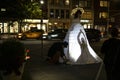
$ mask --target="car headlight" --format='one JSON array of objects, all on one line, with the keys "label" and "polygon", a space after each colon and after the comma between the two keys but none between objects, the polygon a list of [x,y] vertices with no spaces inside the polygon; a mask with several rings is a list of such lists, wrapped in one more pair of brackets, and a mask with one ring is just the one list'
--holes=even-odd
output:
[{"label": "car headlight", "polygon": [[17,36],[17,38],[22,38],[23,33],[22,35],[22,33],[18,33]]},{"label": "car headlight", "polygon": [[58,34],[53,34],[55,35],[51,35],[51,37],[58,37]]},{"label": "car headlight", "polygon": [[49,34],[45,33],[43,35],[43,39],[46,39],[48,35]]},{"label": "car headlight", "polygon": [[47,36],[49,34],[45,33],[44,32],[43,36]]},{"label": "car headlight", "polygon": [[21,36],[22,34],[23,33],[18,33],[18,36]]}]

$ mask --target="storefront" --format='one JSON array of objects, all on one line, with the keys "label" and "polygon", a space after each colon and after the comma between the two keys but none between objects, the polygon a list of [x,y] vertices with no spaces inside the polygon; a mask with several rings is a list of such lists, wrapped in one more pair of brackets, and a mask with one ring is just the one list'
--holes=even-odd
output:
[{"label": "storefront", "polygon": [[0,23],[0,33],[18,33],[18,22],[15,22],[10,25],[10,23],[6,22],[2,23]]},{"label": "storefront", "polygon": [[26,31],[34,28],[41,29],[43,29],[46,33],[48,30],[48,24],[49,20],[47,19],[43,19],[43,21],[39,19],[27,19],[23,20],[24,27],[20,28],[23,30],[21,31]]},{"label": "storefront", "polygon": [[0,33],[18,33],[20,28],[22,32],[29,30],[33,28],[42,29],[47,32],[48,28],[48,20],[43,19],[43,21],[42,21],[39,19],[27,19],[23,20],[23,21],[19,29],[19,25],[17,21],[13,22],[10,24],[10,22],[8,22],[0,23]]}]

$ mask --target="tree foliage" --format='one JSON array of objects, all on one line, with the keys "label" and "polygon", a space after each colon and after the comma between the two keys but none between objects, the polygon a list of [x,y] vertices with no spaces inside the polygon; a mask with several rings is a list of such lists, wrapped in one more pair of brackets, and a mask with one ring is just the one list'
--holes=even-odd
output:
[{"label": "tree foliage", "polygon": [[21,5],[23,9],[21,10],[23,10],[22,13],[26,18],[40,18],[41,17],[41,13],[40,4],[37,2],[30,2],[26,3],[26,1],[23,1],[21,4]]},{"label": "tree foliage", "polygon": [[3,0],[5,1],[0,1],[0,6],[1,10],[3,7],[5,10],[6,11],[1,11],[0,14],[0,19],[5,20],[21,20],[27,18],[40,18],[41,16],[41,11],[39,2],[31,2],[31,0]]}]

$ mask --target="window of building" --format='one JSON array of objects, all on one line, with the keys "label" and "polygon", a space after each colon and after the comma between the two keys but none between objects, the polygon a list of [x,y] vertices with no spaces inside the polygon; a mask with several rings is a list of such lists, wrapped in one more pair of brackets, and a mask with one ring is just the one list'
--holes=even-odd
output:
[{"label": "window of building", "polygon": [[108,13],[106,12],[100,12],[99,14],[99,18],[108,18]]},{"label": "window of building", "polygon": [[70,11],[68,10],[66,10],[66,18],[68,19],[70,15]]},{"label": "window of building", "polygon": [[64,4],[64,0],[59,0],[60,7],[61,6],[65,5]]},{"label": "window of building", "polygon": [[50,11],[50,18],[54,18],[54,10],[52,8]]},{"label": "window of building", "polygon": [[61,10],[61,18],[64,18],[65,14],[64,16],[64,10]]},{"label": "window of building", "polygon": [[87,1],[79,1],[79,6],[82,7],[87,7]]},{"label": "window of building", "polygon": [[54,3],[54,0],[49,0],[49,3],[52,5],[54,5],[55,1]]},{"label": "window of building", "polygon": [[84,12],[85,13],[81,16],[82,18],[83,19],[92,19],[92,12],[88,11]]},{"label": "window of building", "polygon": [[100,1],[100,7],[108,7],[108,1]]},{"label": "window of building", "polygon": [[92,2],[91,1],[87,1],[87,7],[92,7],[91,4],[92,6]]},{"label": "window of building", "polygon": [[57,8],[55,11],[55,18],[58,18],[59,16],[59,10]]}]

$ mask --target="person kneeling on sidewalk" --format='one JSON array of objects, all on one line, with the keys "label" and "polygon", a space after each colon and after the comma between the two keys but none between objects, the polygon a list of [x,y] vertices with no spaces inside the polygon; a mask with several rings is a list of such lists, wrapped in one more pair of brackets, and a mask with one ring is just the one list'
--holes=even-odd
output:
[{"label": "person kneeling on sidewalk", "polygon": [[52,64],[56,64],[65,63],[67,61],[63,50],[64,47],[68,45],[67,44],[63,42],[57,42],[53,43],[53,44],[50,48],[48,52],[48,56],[47,54],[48,58],[47,56],[47,61]]}]

